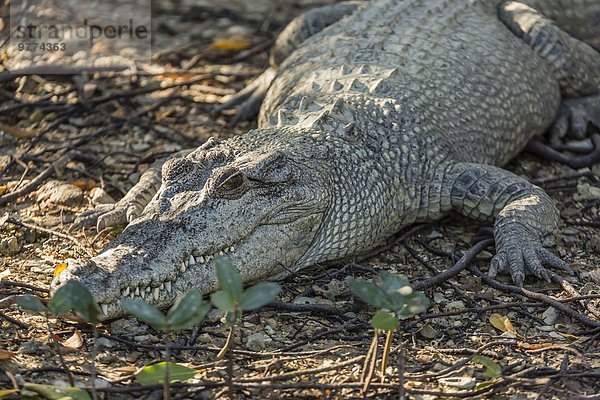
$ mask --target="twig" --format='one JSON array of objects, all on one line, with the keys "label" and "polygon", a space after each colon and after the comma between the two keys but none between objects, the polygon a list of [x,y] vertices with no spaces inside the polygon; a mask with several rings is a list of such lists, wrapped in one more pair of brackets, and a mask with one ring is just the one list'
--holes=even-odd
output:
[{"label": "twig", "polygon": [[422,290],[434,286],[436,286],[461,272],[462,270],[467,268],[478,254],[486,248],[494,244],[494,239],[484,239],[473,246],[464,254],[454,266],[431,278],[414,282],[410,285],[416,290]]},{"label": "twig", "polygon": [[511,285],[503,284],[483,274],[476,266],[472,265],[468,268],[473,274],[479,277],[488,285],[496,289],[506,292],[519,294],[532,299],[541,301],[548,304],[572,318],[577,320],[585,325],[595,328],[600,328],[600,322],[592,320],[584,315],[577,312],[568,306],[553,298],[543,294],[530,291],[530,290]]},{"label": "twig", "polygon": [[373,350],[369,364],[366,377],[365,376],[365,381],[361,391],[364,396],[366,394],[371,384],[374,372],[376,368],[376,364],[378,352],[378,335],[379,331],[376,327],[374,330],[373,346]]},{"label": "twig", "polygon": [[67,153],[62,155],[59,159],[55,161],[47,168],[30,182],[20,190],[10,193],[0,197],[0,207],[6,204],[30,193],[37,189],[47,178],[54,174],[56,170],[63,168],[66,164],[72,157],[72,153]]},{"label": "twig", "polygon": [[82,244],[79,240],[74,237],[51,229],[45,228],[32,224],[19,221],[9,216],[6,221],[15,225],[23,226],[24,227],[42,232],[59,237],[63,239],[69,240],[79,247],[91,258],[94,254]]}]

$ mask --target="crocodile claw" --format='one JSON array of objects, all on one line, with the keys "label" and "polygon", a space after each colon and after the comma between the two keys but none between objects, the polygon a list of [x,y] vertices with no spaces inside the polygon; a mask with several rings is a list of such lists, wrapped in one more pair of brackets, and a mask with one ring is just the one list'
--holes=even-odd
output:
[{"label": "crocodile claw", "polygon": [[94,209],[84,212],[77,216],[72,227],[77,228],[90,227],[95,225],[98,232],[100,232],[106,228],[121,225],[125,225],[129,223],[139,216],[142,210],[135,204],[128,204],[122,205],[118,203],[114,204],[102,204],[95,207]]},{"label": "crocodile claw", "polygon": [[575,137],[581,139],[585,138],[590,132],[590,125],[594,125],[596,131],[600,130],[600,95],[594,95],[585,97],[565,100],[561,105],[553,126],[550,132],[550,142],[554,145],[558,145],[567,134],[571,134]]},{"label": "crocodile claw", "polygon": [[524,240],[518,235],[514,235],[502,245],[493,258],[491,262],[488,275],[493,278],[499,273],[509,273],[513,281],[517,286],[522,287],[526,275],[531,274],[539,278],[551,282],[551,274],[544,266],[544,265],[556,268],[562,270],[570,275],[574,274],[573,269],[564,261],[543,247],[539,241],[528,238]]}]

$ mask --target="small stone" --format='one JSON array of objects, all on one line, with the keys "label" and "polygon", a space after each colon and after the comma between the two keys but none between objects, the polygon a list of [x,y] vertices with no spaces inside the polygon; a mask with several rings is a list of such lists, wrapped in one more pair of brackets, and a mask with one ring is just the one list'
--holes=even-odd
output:
[{"label": "small stone", "polygon": [[318,302],[313,298],[302,296],[297,296],[293,301],[293,303],[298,304],[315,304]]},{"label": "small stone", "polygon": [[104,337],[101,337],[96,340],[96,343],[99,349],[109,349],[114,347],[114,342],[109,339]]},{"label": "small stone", "polygon": [[429,240],[430,239],[434,239],[443,238],[443,234],[441,232],[434,230],[428,235]]},{"label": "small stone", "polygon": [[33,340],[32,341],[28,341],[22,344],[19,351],[23,354],[32,355],[45,355],[50,351],[50,347]]},{"label": "small stone", "polygon": [[101,188],[97,187],[96,187],[92,189],[91,189],[90,193],[89,193],[92,205],[97,206],[95,205],[104,204],[114,204],[115,200],[107,193]]},{"label": "small stone", "polygon": [[199,335],[197,339],[199,343],[206,344],[210,344],[212,343],[212,339],[211,335],[207,333],[202,333],[204,334]]},{"label": "small stone", "polygon": [[463,301],[461,300],[456,300],[451,302],[446,305],[446,309],[463,310],[465,307],[465,305]]},{"label": "small stone", "polygon": [[12,236],[7,238],[0,241],[0,253],[4,255],[14,255],[20,252],[20,246],[16,237]]},{"label": "small stone", "polygon": [[559,315],[557,311],[554,307],[549,307],[543,312],[542,317],[543,321],[548,325],[553,325],[556,321]]},{"label": "small stone", "polygon": [[600,268],[598,268],[596,269],[591,271],[589,274],[590,277],[595,283],[600,284]]},{"label": "small stone", "polygon": [[136,351],[131,351],[133,352],[128,352],[126,357],[126,361],[130,363],[135,363],[141,357],[141,353]]},{"label": "small stone", "polygon": [[587,249],[593,251],[597,253],[600,253],[600,235],[592,235],[594,236],[590,237],[586,245]]},{"label": "small stone", "polygon": [[440,292],[434,292],[433,297],[434,302],[438,304],[449,301],[443,296],[444,295]]},{"label": "small stone", "polygon": [[268,325],[274,329],[277,329],[279,325],[278,321],[274,318],[266,318],[265,321]]},{"label": "small stone", "polygon": [[263,333],[259,332],[252,334],[248,336],[246,343],[246,347],[251,350],[254,351],[260,351],[265,349],[266,345],[266,337]]},{"label": "small stone", "polygon": [[566,235],[568,236],[564,236],[563,239],[562,239],[566,246],[571,247],[576,243],[577,243],[577,239],[576,237],[571,235]]},{"label": "small stone", "polygon": [[419,334],[425,338],[428,339],[434,339],[438,334],[437,330],[430,326],[432,325],[426,324],[428,325],[424,325],[419,331]]},{"label": "small stone", "polygon": [[221,322],[225,316],[225,312],[222,311],[218,309],[213,309],[205,316],[205,321],[209,323],[214,323]]},{"label": "small stone", "polygon": [[586,182],[582,182],[577,184],[577,192],[573,196],[574,201],[586,201],[600,199],[600,188],[593,186]]},{"label": "small stone", "polygon": [[151,335],[147,334],[143,335],[134,336],[133,339],[134,341],[139,342],[149,342],[151,338]]},{"label": "small stone", "polygon": [[555,328],[553,326],[547,325],[544,325],[542,326],[535,327],[540,331],[545,332],[550,332],[555,331]]},{"label": "small stone", "polygon": [[83,192],[78,186],[55,180],[50,180],[39,189],[37,197],[38,202],[42,203],[42,206],[46,206],[49,204],[60,205],[68,207],[77,207],[82,203],[83,197]]}]

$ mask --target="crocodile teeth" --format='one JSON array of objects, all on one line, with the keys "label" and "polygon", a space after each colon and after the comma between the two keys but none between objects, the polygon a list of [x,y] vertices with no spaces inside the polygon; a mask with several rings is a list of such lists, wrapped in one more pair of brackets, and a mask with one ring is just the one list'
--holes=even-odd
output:
[{"label": "crocodile teeth", "polygon": [[182,272],[182,273],[186,271],[186,267],[185,263],[182,263],[180,266],[180,272]]},{"label": "crocodile teeth", "polygon": [[137,297],[138,296],[140,295],[140,291],[139,287],[136,287],[134,293]]},{"label": "crocodile teeth", "polygon": [[121,292],[121,293],[123,297],[127,297],[128,296],[130,292],[130,288],[128,287],[124,289]]},{"label": "crocodile teeth", "polygon": [[171,292],[172,288],[172,284],[171,281],[167,281],[164,283],[165,289],[168,291],[166,292]]},{"label": "crocodile teeth", "polygon": [[108,315],[108,305],[106,304],[101,303],[100,305],[101,307],[102,312],[104,315]]},{"label": "crocodile teeth", "polygon": [[165,288],[165,283],[163,282],[161,282],[160,287],[161,290],[164,290]]},{"label": "crocodile teeth", "polygon": [[149,286],[145,288],[145,291],[147,294],[151,292],[152,288]]},{"label": "crocodile teeth", "polygon": [[201,264],[205,263],[206,260],[205,259],[203,256],[200,256],[197,258],[197,262]]},{"label": "crocodile teeth", "polygon": [[140,294],[140,297],[145,300],[146,298],[146,292],[142,290]]},{"label": "crocodile teeth", "polygon": [[219,251],[219,253],[218,254],[222,256],[224,255],[223,251]]},{"label": "crocodile teeth", "polygon": [[153,296],[155,301],[158,301],[160,294],[160,289],[157,287],[156,286],[153,290]]},{"label": "crocodile teeth", "polygon": [[189,262],[189,265],[193,265],[196,264],[196,261],[193,255],[191,254],[190,254],[188,262]]}]

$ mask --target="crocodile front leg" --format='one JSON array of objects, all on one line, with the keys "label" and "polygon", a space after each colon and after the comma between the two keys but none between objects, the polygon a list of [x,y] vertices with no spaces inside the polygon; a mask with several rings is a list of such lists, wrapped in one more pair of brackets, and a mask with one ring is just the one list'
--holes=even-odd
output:
[{"label": "crocodile front leg", "polygon": [[544,248],[542,243],[544,238],[556,229],[559,218],[558,210],[544,191],[521,178],[503,169],[488,165],[469,163],[458,163],[444,166],[442,192],[440,198],[442,211],[454,210],[465,216],[482,221],[494,223],[494,234],[496,242],[496,254],[491,262],[490,275],[494,275],[498,272],[508,272],[517,285],[522,286],[524,278],[528,273],[549,281],[550,277],[544,265],[555,267],[573,273],[568,264]]},{"label": "crocodile front leg", "polygon": [[161,184],[161,169],[163,164],[170,159],[180,157],[184,157],[195,149],[188,149],[177,152],[168,157],[155,162],[141,175],[140,179],[121,200],[114,204],[102,204],[97,206],[93,209],[82,213],[78,215],[74,222],[74,227],[88,227],[96,225],[98,233],[108,227],[119,225],[126,225],[138,217],[159,189]]}]

